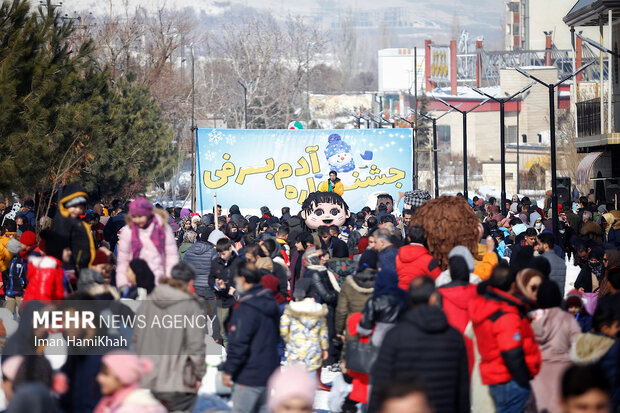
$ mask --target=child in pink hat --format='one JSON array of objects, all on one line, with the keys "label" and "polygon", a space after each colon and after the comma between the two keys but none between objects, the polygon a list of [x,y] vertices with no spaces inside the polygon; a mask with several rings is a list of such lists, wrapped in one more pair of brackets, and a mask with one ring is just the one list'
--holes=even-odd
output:
[{"label": "child in pink hat", "polygon": [[126,350],[117,350],[103,355],[101,369],[97,376],[97,381],[104,396],[95,408],[94,413],[166,413],[167,411],[159,401],[155,399],[149,390],[140,388],[140,381],[142,377],[151,373],[154,366],[149,359],[141,358]]},{"label": "child in pink hat", "polygon": [[297,412],[312,413],[314,400],[317,387],[316,379],[307,371],[304,365],[297,363],[292,363],[285,367],[277,370],[270,378],[268,382],[268,408],[271,413],[284,413],[293,411]]}]

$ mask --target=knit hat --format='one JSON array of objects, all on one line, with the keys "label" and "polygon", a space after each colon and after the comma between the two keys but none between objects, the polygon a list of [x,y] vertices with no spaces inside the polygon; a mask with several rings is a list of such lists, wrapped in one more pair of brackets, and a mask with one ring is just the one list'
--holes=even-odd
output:
[{"label": "knit hat", "polygon": [[414,210],[428,200],[432,198],[429,192],[424,190],[413,190],[415,191],[406,192],[404,198],[404,204],[410,206],[412,210]]},{"label": "knit hat", "polygon": [[449,254],[449,258],[456,257],[454,256],[459,256],[463,258],[467,264],[470,273],[474,272],[475,268],[475,263],[473,257],[471,253],[465,246],[460,245],[454,247]]},{"label": "knit hat", "polygon": [[8,241],[7,246],[7,250],[13,255],[18,255],[22,250],[20,241],[15,238],[12,238]]},{"label": "knit hat", "polygon": [[556,307],[560,306],[562,302],[562,295],[559,287],[555,282],[548,279],[543,280],[538,289],[537,296],[537,303],[539,308],[544,309]]},{"label": "knit hat", "polygon": [[378,259],[378,254],[375,250],[367,249],[361,254],[360,259],[358,263],[357,271],[362,271],[367,268],[377,269]]},{"label": "knit hat", "polygon": [[581,308],[584,306],[584,301],[583,303],[582,295],[580,291],[576,289],[572,289],[567,295],[565,299],[565,303],[567,309],[574,306]]},{"label": "knit hat", "polygon": [[107,254],[101,249],[97,249],[95,252],[95,256],[91,265],[93,266],[101,264],[105,264],[109,263],[109,258]]},{"label": "knit hat", "polygon": [[20,239],[20,243],[21,243],[29,247],[33,247],[36,243],[36,236],[34,232],[30,231],[26,231],[21,235]]},{"label": "knit hat", "polygon": [[282,369],[278,369],[270,378],[268,382],[268,406],[269,410],[274,411],[282,403],[293,398],[301,398],[311,406],[313,405],[317,385],[315,378],[311,376],[303,366],[299,364],[291,364]]},{"label": "knit hat", "polygon": [[132,216],[149,216],[152,214],[153,206],[150,201],[143,197],[139,197],[130,203],[129,211]]},{"label": "knit hat", "polygon": [[2,376],[13,382],[25,357],[18,355],[15,356],[12,356],[6,359],[2,364]]},{"label": "knit hat", "polygon": [[104,355],[101,362],[108,367],[111,371],[123,384],[128,385],[139,382],[141,378],[151,373],[153,369],[153,364],[151,360],[146,358],[140,358],[134,354],[126,350],[115,350]]},{"label": "knit hat", "polygon": [[180,212],[180,218],[183,219],[190,216],[190,212],[189,209],[185,208],[182,208]]},{"label": "knit hat", "polygon": [[284,297],[281,294],[278,289],[279,283],[279,279],[274,276],[270,274],[267,274],[262,277],[260,282],[264,289],[271,291],[275,299],[278,304],[283,304],[285,301]]}]

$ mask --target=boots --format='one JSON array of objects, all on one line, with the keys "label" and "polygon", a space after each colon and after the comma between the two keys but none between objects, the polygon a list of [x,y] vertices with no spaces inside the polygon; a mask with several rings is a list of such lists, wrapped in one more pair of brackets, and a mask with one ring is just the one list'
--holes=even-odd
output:
[{"label": "boots", "polygon": [[331,392],[331,386],[329,386],[325,384],[321,381],[321,374],[322,368],[320,368],[317,370],[317,374],[318,390],[329,392],[330,390]]}]

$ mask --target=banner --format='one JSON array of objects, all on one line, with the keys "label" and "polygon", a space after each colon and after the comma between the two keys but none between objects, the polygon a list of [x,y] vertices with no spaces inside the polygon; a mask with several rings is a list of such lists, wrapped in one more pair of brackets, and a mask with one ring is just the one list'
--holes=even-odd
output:
[{"label": "banner", "polygon": [[316,191],[320,183],[327,180],[330,170],[336,170],[345,187],[343,197],[352,211],[359,211],[378,193],[389,193],[397,202],[399,193],[412,190],[412,129],[299,130],[197,129],[197,208],[205,212],[213,209],[213,193],[217,194],[217,202],[225,208],[235,204],[244,209],[257,209],[266,205],[276,214],[282,206],[288,206],[294,214],[309,194]]}]

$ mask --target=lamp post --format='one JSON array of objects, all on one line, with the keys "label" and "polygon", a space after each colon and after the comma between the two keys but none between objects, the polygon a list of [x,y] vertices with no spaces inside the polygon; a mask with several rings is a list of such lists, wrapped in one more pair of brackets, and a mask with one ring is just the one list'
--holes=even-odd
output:
[{"label": "lamp post", "polygon": [[238,82],[242,87],[244,90],[244,128],[247,129],[247,89],[253,82],[254,81],[250,81],[248,84],[244,84],[241,80],[238,80]]},{"label": "lamp post", "polygon": [[555,88],[567,80],[575,76],[584,70],[594,62],[590,62],[562,79],[556,83],[546,83],[518,67],[514,68],[524,76],[548,88],[549,104],[550,139],[552,195],[552,225],[554,236],[558,241],[559,237],[558,200],[557,195],[557,171],[556,148],[555,119]]},{"label": "lamp post", "polygon": [[468,165],[467,158],[468,160],[467,139],[467,115],[479,107],[487,103],[491,99],[489,98],[485,99],[477,105],[472,108],[468,110],[459,110],[458,108],[440,98],[435,98],[439,101],[445,105],[459,112],[463,115],[463,166],[464,192],[463,192],[465,199],[468,199],[468,173],[467,169]]},{"label": "lamp post", "polygon": [[195,64],[194,44],[190,43],[192,70],[191,68],[192,80],[192,120],[191,124],[192,136],[192,158],[191,181],[191,191],[192,195],[191,204],[192,211],[196,211],[196,178],[195,174],[196,160],[197,134],[197,128],[195,116]]},{"label": "lamp post", "polygon": [[418,120],[411,121],[403,117],[397,116],[401,120],[409,124],[412,130],[412,145],[413,149],[412,162],[413,175],[412,182],[413,190],[417,189],[417,173],[416,169],[417,165],[416,158],[417,156],[415,135],[415,127]]},{"label": "lamp post", "polygon": [[417,111],[418,115],[432,121],[433,135],[433,156],[434,170],[435,190],[434,188],[435,198],[439,196],[438,156],[437,141],[437,121],[443,117],[455,110],[452,108],[440,116],[435,118],[431,117],[426,114],[421,113]]},{"label": "lamp post", "polygon": [[500,163],[501,173],[500,171],[501,179],[501,202],[502,214],[505,216],[507,212],[506,209],[506,177],[505,166],[506,162],[505,155],[505,103],[510,101],[517,96],[531,88],[535,83],[533,82],[507,98],[497,98],[488,94],[477,88],[471,88],[477,93],[495,101],[500,104]]}]

